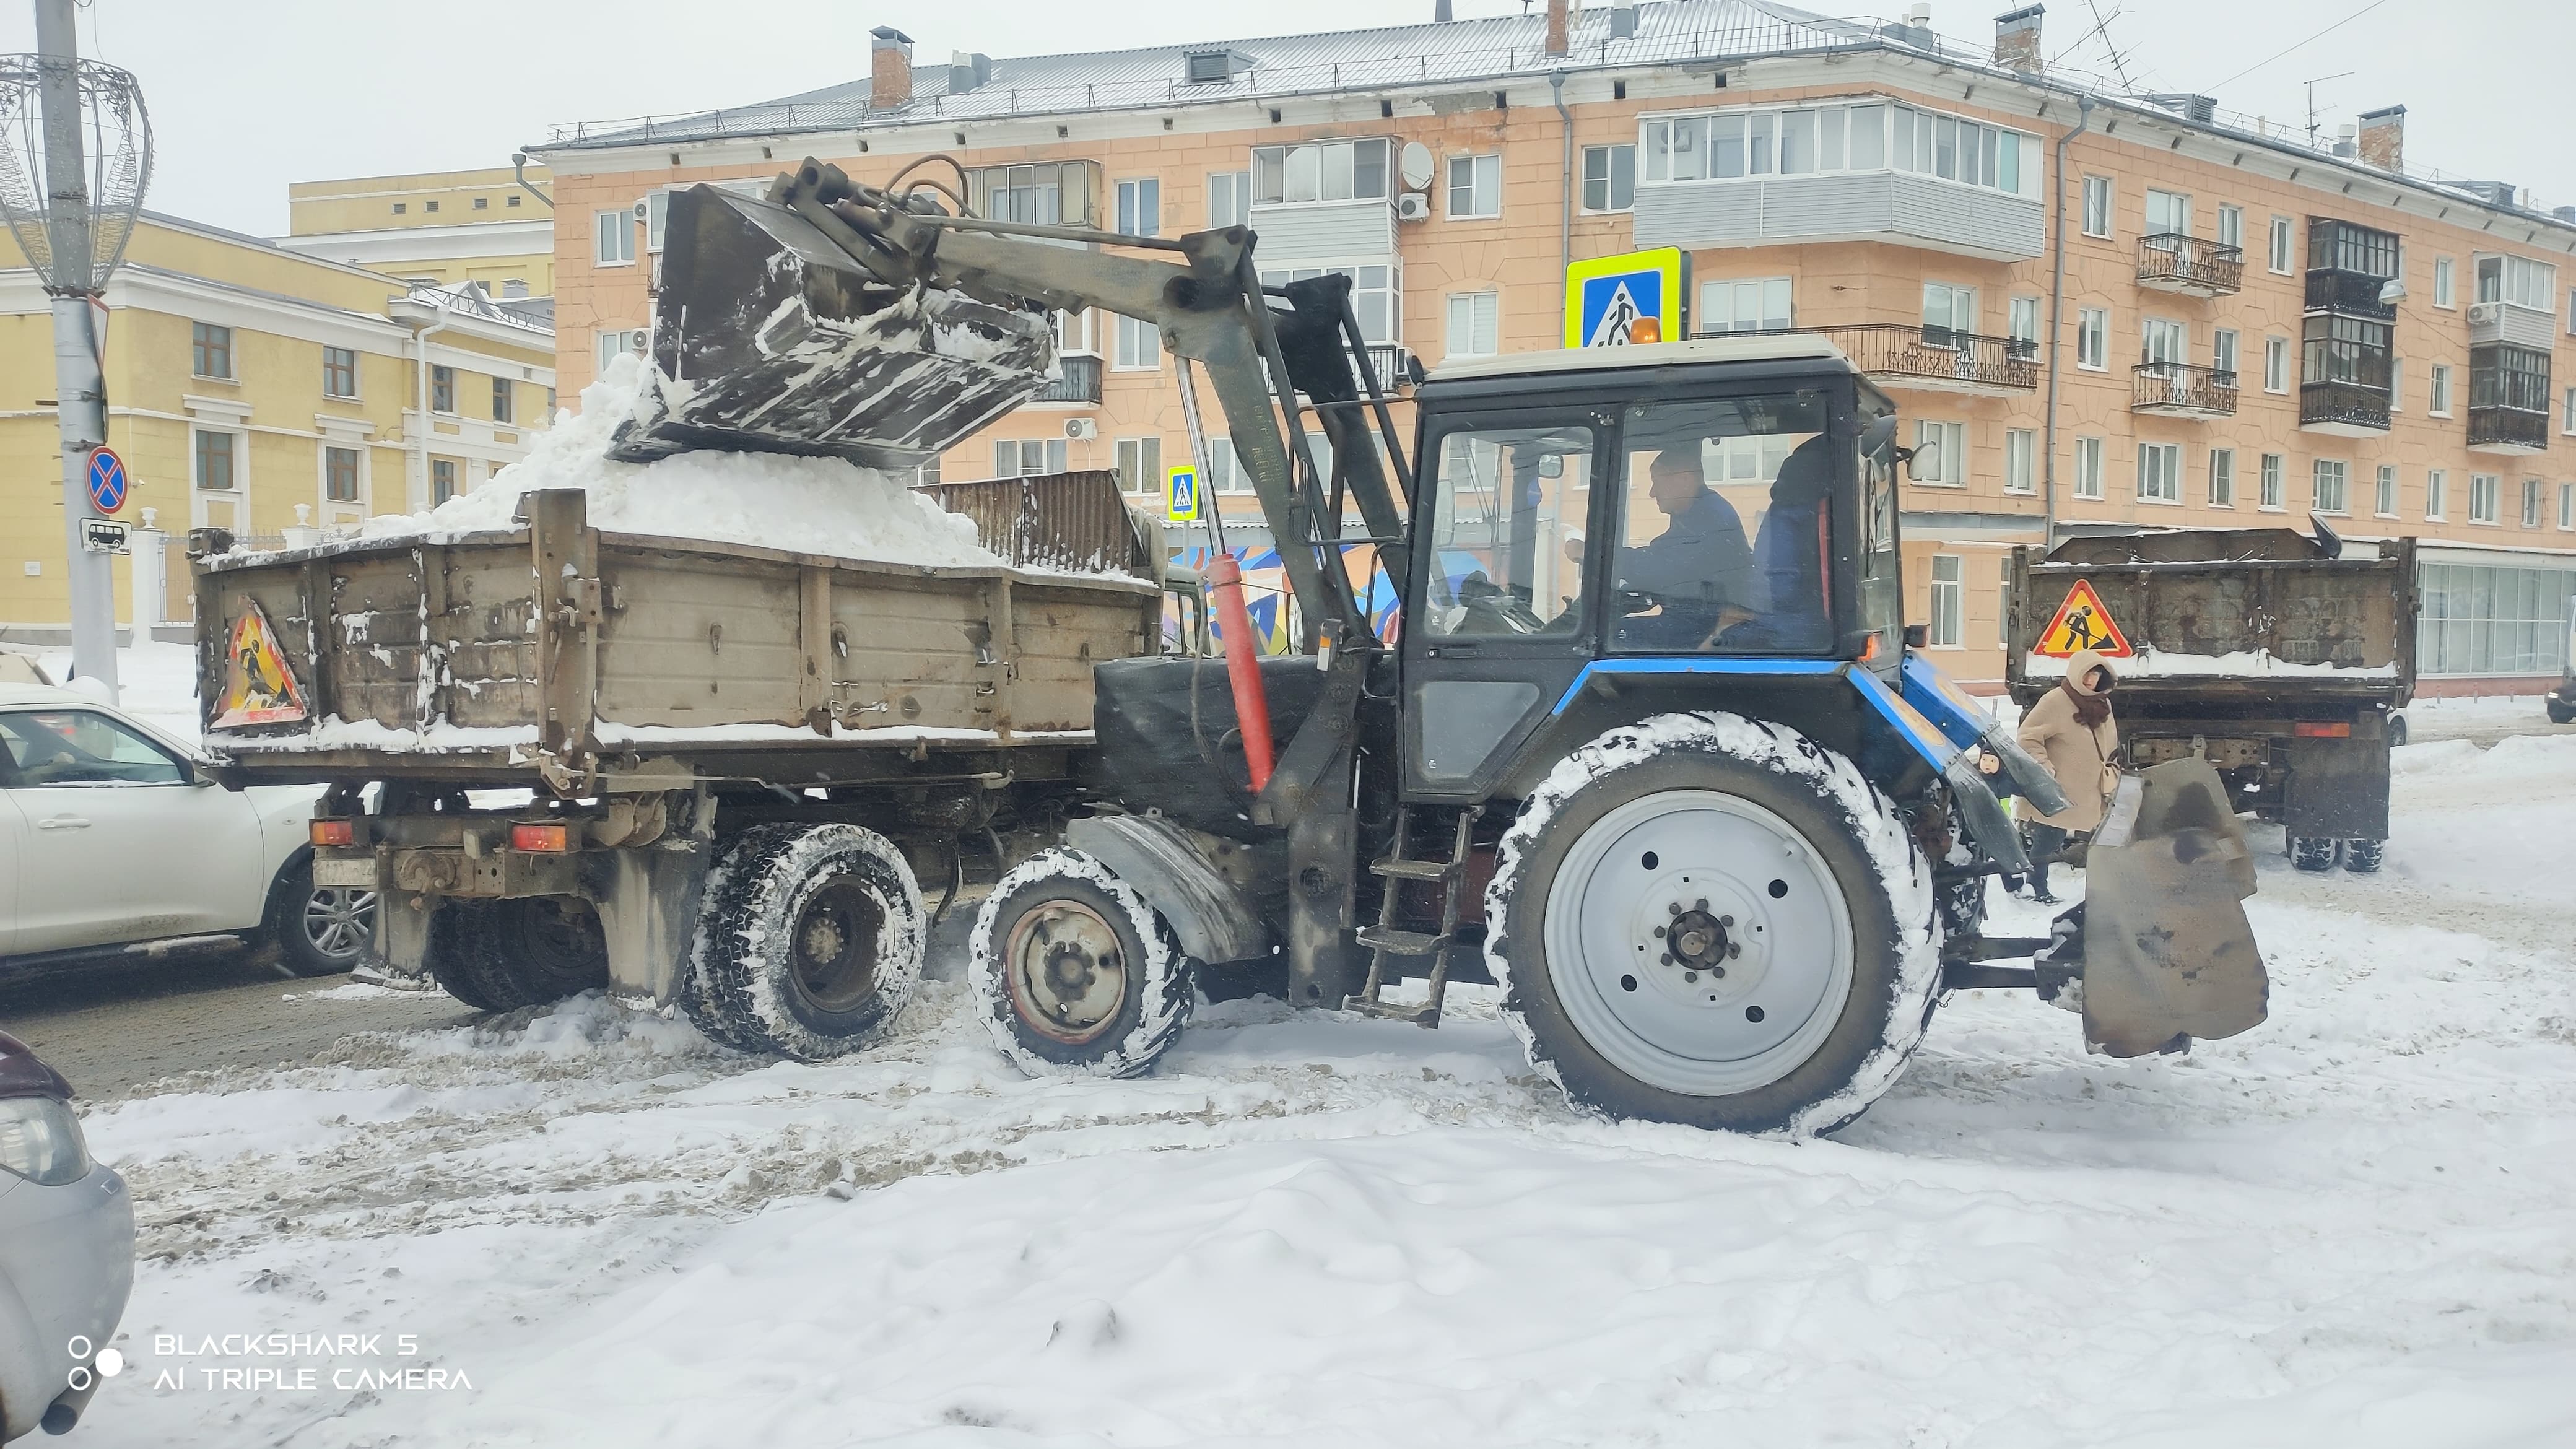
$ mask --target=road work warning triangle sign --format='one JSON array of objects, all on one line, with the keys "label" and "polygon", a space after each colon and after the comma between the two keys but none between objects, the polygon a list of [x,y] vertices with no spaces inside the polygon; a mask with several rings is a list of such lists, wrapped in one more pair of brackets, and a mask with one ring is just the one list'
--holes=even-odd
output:
[{"label": "road work warning triangle sign", "polygon": [[304,720],[308,716],[305,698],[262,610],[256,600],[245,600],[246,607],[231,632],[226,662],[226,683],[213,729]]},{"label": "road work warning triangle sign", "polygon": [[2033,647],[2036,654],[2064,658],[2086,648],[2110,657],[2128,657],[2134,652],[2088,582],[2079,580],[2075,583]]}]

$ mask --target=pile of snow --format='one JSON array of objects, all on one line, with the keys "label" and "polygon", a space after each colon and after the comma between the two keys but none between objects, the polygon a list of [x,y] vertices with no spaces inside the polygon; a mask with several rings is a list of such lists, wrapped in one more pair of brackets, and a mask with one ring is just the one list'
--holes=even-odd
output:
[{"label": "pile of snow", "polygon": [[614,433],[633,413],[645,375],[639,358],[621,354],[581,396],[581,413],[559,413],[554,427],[539,434],[527,457],[495,474],[488,484],[423,513],[371,518],[361,532],[366,539],[431,539],[514,527],[522,492],[575,487],[589,493],[588,522],[603,530],[743,544],[811,554],[935,566],[999,566],[1005,562],[979,544],[974,524],[910,489],[903,478],[833,458],[705,451],[683,453],[648,464],[617,463],[605,455]]}]

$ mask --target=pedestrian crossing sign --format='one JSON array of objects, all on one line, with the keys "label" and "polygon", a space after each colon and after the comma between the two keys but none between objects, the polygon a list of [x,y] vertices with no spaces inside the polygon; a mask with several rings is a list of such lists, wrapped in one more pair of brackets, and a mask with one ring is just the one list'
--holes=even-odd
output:
[{"label": "pedestrian crossing sign", "polygon": [[1685,335],[1686,263],[1681,249],[1667,247],[1578,261],[1568,265],[1565,296],[1564,345],[1569,349],[1681,340]]},{"label": "pedestrian crossing sign", "polygon": [[1176,467],[1169,470],[1167,484],[1167,520],[1173,522],[1195,521],[1201,517],[1201,499],[1195,469],[1188,467]]},{"label": "pedestrian crossing sign", "polygon": [[2088,582],[2080,580],[2073,585],[2066,598],[2039,637],[2033,652],[2046,656],[2065,658],[2089,648],[2107,657],[2130,657],[2134,651]]}]

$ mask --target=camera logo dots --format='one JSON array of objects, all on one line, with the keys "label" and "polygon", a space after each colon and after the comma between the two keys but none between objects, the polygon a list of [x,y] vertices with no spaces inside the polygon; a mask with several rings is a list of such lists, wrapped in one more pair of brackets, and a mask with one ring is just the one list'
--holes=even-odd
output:
[{"label": "camera logo dots", "polygon": [[68,1386],[75,1391],[87,1390],[99,1379],[117,1377],[125,1367],[125,1357],[121,1351],[112,1347],[96,1350],[93,1342],[87,1335],[75,1335],[67,1344],[69,1355],[75,1362],[68,1375]]}]

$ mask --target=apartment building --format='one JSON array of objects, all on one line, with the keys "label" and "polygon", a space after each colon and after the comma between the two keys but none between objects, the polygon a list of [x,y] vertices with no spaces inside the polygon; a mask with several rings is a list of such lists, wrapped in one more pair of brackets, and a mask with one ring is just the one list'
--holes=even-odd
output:
[{"label": "apartment building", "polygon": [[[2564,666],[2576,548],[2576,368],[2558,360],[2576,336],[2576,221],[2526,208],[2513,186],[2442,182],[2406,165],[2402,106],[2360,117],[2349,141],[2317,149],[2187,96],[2117,96],[2043,67],[2040,6],[1999,17],[1992,47],[1949,44],[1913,22],[1871,26],[1740,0],[1566,6],[1525,16],[1022,59],[966,54],[925,65],[899,31],[870,32],[870,75],[842,86],[699,117],[564,128],[543,148],[565,217],[557,251],[560,371],[576,383],[646,337],[667,195],[696,182],[752,188],[809,153],[880,184],[933,155],[955,158],[979,214],[1163,235],[1240,222],[1253,227],[1266,276],[1346,272],[1381,364],[1560,347],[1567,264],[1649,246],[1683,252],[1692,332],[1798,330],[1830,336],[1906,410],[1915,440],[1941,445],[1902,496],[1913,613],[1966,679],[1997,679],[2009,550],[2073,532],[2139,526],[2328,526],[2352,541],[2411,535],[2424,541],[2422,662],[2429,691],[2537,689]],[[1150,329],[1122,318],[1061,318],[1066,376],[1046,396],[940,460],[945,477],[1114,466],[1143,494],[1188,451],[1170,365]],[[1252,522],[1220,439],[1210,481],[1235,533]]]},{"label": "apartment building", "polygon": [[[145,527],[137,547],[175,550],[189,528],[212,525],[273,546],[292,529],[350,529],[372,514],[408,512],[475,487],[521,455],[552,416],[554,341],[549,327],[501,308],[471,288],[434,288],[284,249],[264,240],[147,211],[105,293],[104,379],[109,403],[107,441],[125,460],[132,487],[121,517]],[[12,243],[0,243],[0,357],[0,634],[21,640],[55,638],[68,624],[62,487],[49,300]],[[190,618],[185,562],[158,556],[144,564],[144,579],[166,578],[166,590],[136,599],[133,558],[116,559],[119,619],[147,625]]]},{"label": "apartment building", "polygon": [[295,182],[289,186],[290,235],[275,239],[280,247],[431,285],[478,284],[487,296],[507,304],[552,297],[555,248],[546,168],[532,165],[519,171],[506,167]]}]

